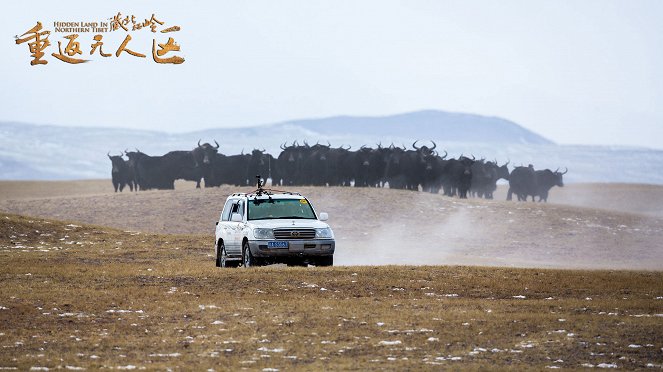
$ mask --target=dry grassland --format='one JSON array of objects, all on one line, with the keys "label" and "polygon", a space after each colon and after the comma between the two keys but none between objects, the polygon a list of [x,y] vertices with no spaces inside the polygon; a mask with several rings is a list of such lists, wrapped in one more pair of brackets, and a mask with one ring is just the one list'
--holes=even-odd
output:
[{"label": "dry grassland", "polygon": [[161,235],[0,213],[0,369],[94,369],[263,370],[357,370],[522,369],[605,367],[636,369],[663,365],[663,273],[640,271],[592,271],[434,266],[403,266],[310,268],[266,267],[254,269],[217,269],[213,264],[208,235]]},{"label": "dry grassland", "polygon": [[[503,200],[459,199],[419,192],[386,189],[299,187],[294,189],[308,196],[318,211],[328,212],[337,242],[336,263],[343,265],[469,265],[587,269],[618,269],[663,270],[663,218],[656,216],[656,208],[663,210],[663,187],[632,185],[630,194],[623,185],[601,185],[574,185],[553,189],[550,201],[574,204],[508,202]],[[239,188],[230,186],[195,190],[193,182],[177,182],[175,190],[113,193],[110,180],[93,181],[23,182],[0,181],[0,211],[161,234],[200,234],[209,237],[203,244],[211,250],[214,227],[226,197],[237,190],[252,191],[250,187]],[[649,206],[641,213],[636,213],[643,204]]]}]

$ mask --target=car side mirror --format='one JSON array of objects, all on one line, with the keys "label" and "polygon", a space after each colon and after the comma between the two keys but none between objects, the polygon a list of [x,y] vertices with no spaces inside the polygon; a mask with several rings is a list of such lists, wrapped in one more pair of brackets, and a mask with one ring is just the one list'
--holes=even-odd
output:
[{"label": "car side mirror", "polygon": [[328,213],[324,212],[321,212],[319,216],[319,220],[322,221],[327,221],[329,218]]},{"label": "car side mirror", "polygon": [[219,222],[217,221],[216,220],[215,225],[217,225],[218,227]]},{"label": "car side mirror", "polygon": [[231,216],[231,221],[234,222],[242,222],[242,216],[238,213],[233,213]]}]

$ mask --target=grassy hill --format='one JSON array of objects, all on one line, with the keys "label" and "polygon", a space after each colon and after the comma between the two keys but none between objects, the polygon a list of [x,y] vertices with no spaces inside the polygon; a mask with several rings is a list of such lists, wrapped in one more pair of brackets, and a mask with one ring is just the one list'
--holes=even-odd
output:
[{"label": "grassy hill", "polygon": [[[386,189],[339,187],[306,187],[288,188],[308,196],[318,212],[328,212],[337,242],[335,263],[344,265],[425,264],[441,264],[596,269],[631,269],[660,270],[663,266],[663,252],[659,247],[663,237],[663,220],[660,212],[663,207],[663,187],[656,186],[599,184],[579,186],[572,185],[551,190],[550,203],[521,203],[505,201],[505,190],[500,189],[497,200],[466,199],[451,198],[438,194]],[[243,191],[250,192],[254,188],[225,186],[219,188],[195,189],[193,182],[178,182],[175,190],[113,193],[110,180],[81,181],[32,182],[0,182],[0,210],[12,213],[88,223],[128,230],[166,234],[200,234],[205,236],[204,247],[211,251],[215,225],[226,197],[233,192]]]}]

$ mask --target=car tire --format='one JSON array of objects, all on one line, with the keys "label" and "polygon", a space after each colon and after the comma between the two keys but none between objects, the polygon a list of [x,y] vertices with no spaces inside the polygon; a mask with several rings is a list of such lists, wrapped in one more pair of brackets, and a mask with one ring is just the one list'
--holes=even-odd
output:
[{"label": "car tire", "polygon": [[300,258],[292,258],[287,262],[287,266],[290,267],[304,267],[308,266],[307,262],[304,259]]},{"label": "car tire", "polygon": [[220,248],[217,241],[217,244],[215,245],[216,261],[216,267],[220,267],[222,266],[221,257],[221,253],[219,253],[223,250],[225,250],[223,243],[221,243],[221,247]]},{"label": "car tire", "polygon": [[243,242],[242,257],[242,263],[245,268],[257,266],[259,266],[259,262],[252,254],[249,245],[248,241]]},{"label": "car tire", "polygon": [[333,256],[325,256],[318,258],[316,261],[316,266],[333,266]]},{"label": "car tire", "polygon": [[224,268],[231,267],[228,262],[227,260],[227,256],[224,243],[222,244],[220,256],[220,266]]}]

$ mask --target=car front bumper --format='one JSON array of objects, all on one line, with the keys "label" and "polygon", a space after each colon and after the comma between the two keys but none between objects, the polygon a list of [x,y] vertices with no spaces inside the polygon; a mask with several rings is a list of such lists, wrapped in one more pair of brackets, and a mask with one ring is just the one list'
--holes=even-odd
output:
[{"label": "car front bumper", "polygon": [[268,248],[268,241],[264,240],[249,241],[249,245],[252,255],[256,257],[298,257],[321,256],[328,256],[333,255],[335,248],[335,240],[331,239],[317,239],[313,240],[288,240],[289,246],[288,248]]}]

